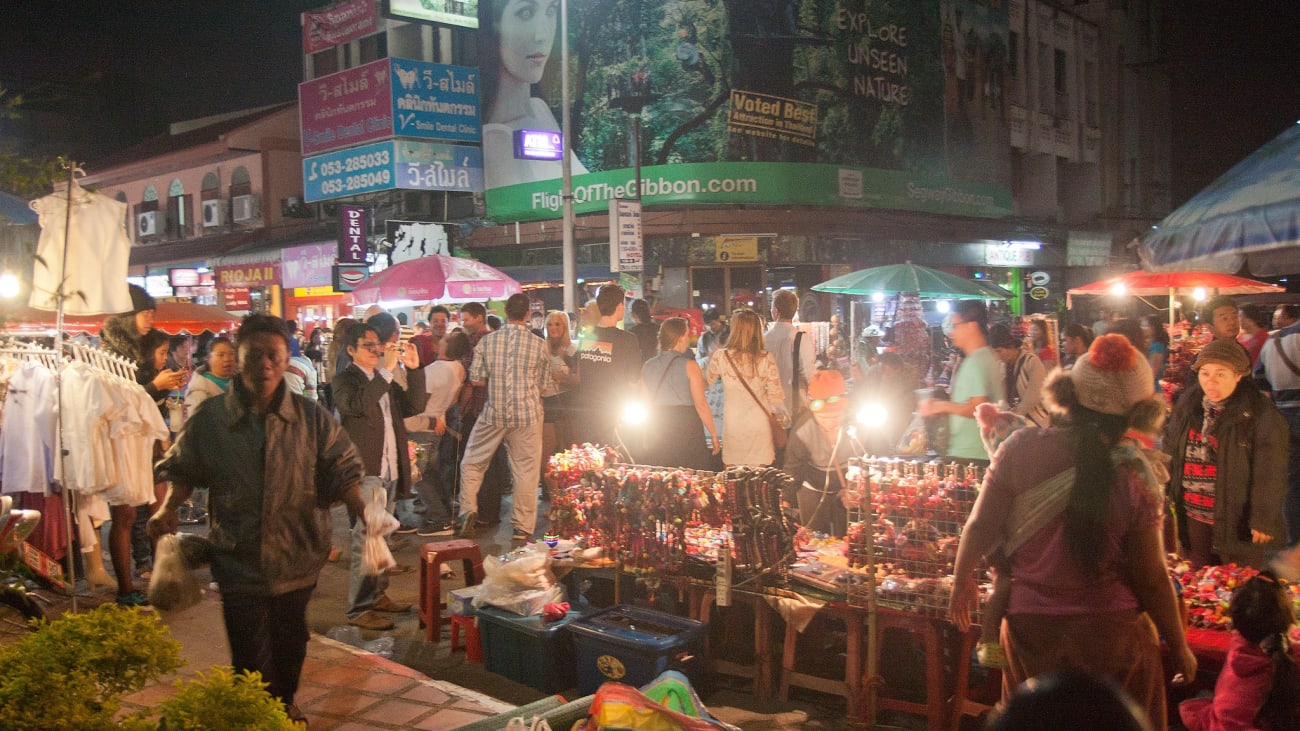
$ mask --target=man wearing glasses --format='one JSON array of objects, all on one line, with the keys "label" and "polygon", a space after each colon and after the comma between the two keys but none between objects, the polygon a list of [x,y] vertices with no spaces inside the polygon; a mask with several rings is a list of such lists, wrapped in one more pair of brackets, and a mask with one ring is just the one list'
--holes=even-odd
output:
[{"label": "man wearing glasses", "polygon": [[[366,501],[381,500],[391,514],[395,512],[397,493],[409,489],[411,475],[404,418],[420,414],[428,401],[416,346],[399,344],[399,331],[391,315],[382,313],[351,327],[345,335],[346,350],[353,362],[336,376],[333,387],[336,406],[342,424],[361,454],[366,469],[360,492]],[[379,613],[401,613],[410,609],[410,604],[398,603],[387,596],[388,575],[365,575],[361,569],[361,558],[366,536],[364,521],[355,521],[352,531],[348,618],[350,624],[366,629],[385,630],[394,628],[393,621]],[[391,571],[399,574],[400,565]]]},{"label": "man wearing glasses", "polygon": [[984,303],[976,300],[964,300],[959,303],[950,316],[951,330],[946,333],[953,343],[965,356],[953,377],[950,401],[932,399],[921,402],[917,407],[921,416],[926,417],[941,414],[948,414],[949,442],[946,456],[966,461],[987,463],[990,458],[982,442],[974,416],[976,407],[983,402],[997,403],[1003,399],[1003,388],[998,358],[987,342],[988,315]]}]

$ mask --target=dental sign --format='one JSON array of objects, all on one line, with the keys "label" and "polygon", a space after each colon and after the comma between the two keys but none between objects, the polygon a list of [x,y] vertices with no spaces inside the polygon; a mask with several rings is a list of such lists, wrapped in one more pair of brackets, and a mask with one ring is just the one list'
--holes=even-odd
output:
[{"label": "dental sign", "polygon": [[303,159],[304,198],[307,203],[394,189],[481,192],[483,188],[483,164],[481,148],[410,140],[389,140],[314,156]]},{"label": "dental sign", "polygon": [[366,209],[360,206],[344,205],[340,207],[341,224],[338,252],[338,263],[349,264],[366,264],[368,220]]},{"label": "dental sign", "polygon": [[328,150],[396,137],[478,142],[481,135],[478,90],[478,69],[397,58],[385,58],[302,83],[298,87],[302,152],[304,156]]},{"label": "dental sign", "polygon": [[561,133],[555,131],[522,129],[514,131],[515,139],[515,158],[523,159],[557,161],[562,159],[563,149]]}]

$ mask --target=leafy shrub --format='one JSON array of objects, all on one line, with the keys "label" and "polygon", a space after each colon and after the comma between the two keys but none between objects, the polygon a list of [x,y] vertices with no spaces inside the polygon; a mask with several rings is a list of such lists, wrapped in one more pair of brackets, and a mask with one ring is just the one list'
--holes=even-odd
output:
[{"label": "leafy shrub", "polygon": [[161,731],[227,731],[231,729],[293,729],[297,726],[289,720],[281,703],[268,693],[258,672],[233,674],[230,669],[217,667],[206,678],[201,672],[196,680],[176,682],[178,692],[159,705]]},{"label": "leafy shrub", "polygon": [[16,731],[35,729],[73,728],[89,731],[120,728],[114,721],[121,695],[138,690],[181,666],[180,646],[154,615],[106,604],[83,614],[66,616],[54,622],[38,621],[36,632],[0,650],[0,728]]}]

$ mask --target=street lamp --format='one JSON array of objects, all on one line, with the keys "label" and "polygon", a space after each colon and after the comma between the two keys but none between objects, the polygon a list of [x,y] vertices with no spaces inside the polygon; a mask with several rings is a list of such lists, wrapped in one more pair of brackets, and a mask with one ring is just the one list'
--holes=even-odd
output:
[{"label": "street lamp", "polygon": [[564,307],[567,312],[578,312],[576,246],[574,238],[575,218],[573,204],[572,176],[571,121],[569,79],[568,0],[560,0],[561,67],[562,127],[562,203],[563,210],[562,229],[562,269],[564,288]]}]

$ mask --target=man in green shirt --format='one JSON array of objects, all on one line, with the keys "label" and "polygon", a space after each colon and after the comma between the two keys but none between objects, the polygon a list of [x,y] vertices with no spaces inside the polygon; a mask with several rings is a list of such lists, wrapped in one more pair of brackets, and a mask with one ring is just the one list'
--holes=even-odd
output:
[{"label": "man in green shirt", "polygon": [[1004,398],[1000,362],[987,341],[988,315],[984,303],[977,300],[966,300],[959,303],[950,315],[951,329],[947,336],[965,355],[952,380],[950,401],[928,400],[919,404],[919,413],[926,417],[937,414],[948,414],[949,444],[946,456],[964,460],[988,461],[990,457],[984,447],[974,415],[977,405],[986,402],[998,403]]}]

